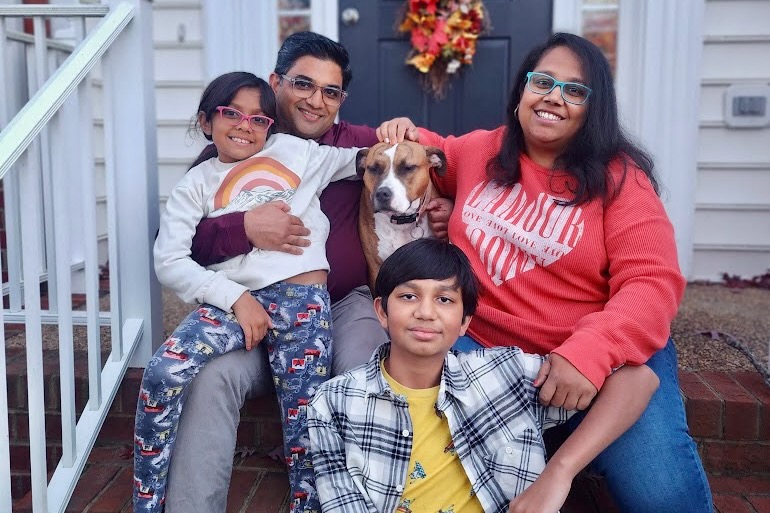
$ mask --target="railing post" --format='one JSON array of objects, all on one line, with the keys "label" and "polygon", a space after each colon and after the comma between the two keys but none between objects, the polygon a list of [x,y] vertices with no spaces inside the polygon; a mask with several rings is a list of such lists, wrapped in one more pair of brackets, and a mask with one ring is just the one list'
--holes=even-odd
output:
[{"label": "railing post", "polygon": [[[4,379],[0,381],[0,412],[4,412],[0,417],[0,511],[11,511],[12,506],[11,483],[10,454],[9,422],[7,413],[8,409],[7,381]],[[6,369],[6,350],[3,346],[0,350],[0,375],[5,375]],[[0,340],[5,341],[4,322],[2,309],[0,307]]]},{"label": "railing post", "polygon": [[[120,316],[123,322],[130,318],[143,320],[144,328],[141,340],[132,357],[131,366],[144,366],[161,341],[162,321],[160,286],[154,274],[152,251],[159,220],[157,158],[155,119],[153,53],[152,46],[152,8],[148,0],[107,0],[112,9],[119,4],[128,3],[134,7],[134,18],[109,50],[109,58],[104,60],[105,116],[113,115],[109,123],[105,119],[105,138],[113,140],[114,189],[108,192],[108,202],[115,202],[117,229],[108,235],[117,238],[117,254],[120,262],[110,262],[110,273],[118,273]],[[119,338],[120,333],[113,333],[113,339]],[[121,343],[120,353],[126,351]]]}]

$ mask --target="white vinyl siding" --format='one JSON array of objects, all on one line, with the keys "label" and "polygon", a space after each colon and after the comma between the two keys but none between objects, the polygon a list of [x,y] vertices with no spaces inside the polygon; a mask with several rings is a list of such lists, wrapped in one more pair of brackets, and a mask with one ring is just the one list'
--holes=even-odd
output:
[{"label": "white vinyl siding", "polygon": [[155,90],[159,176],[159,198],[162,210],[169,192],[183,175],[205,145],[205,140],[201,135],[188,131],[203,90],[206,84],[204,60],[204,45],[202,0],[154,0],[153,6]]},{"label": "white vinyl siding", "polygon": [[693,279],[720,280],[723,273],[752,277],[770,270],[770,128],[729,128],[725,125],[724,94],[729,86],[735,84],[770,84],[770,0],[707,0],[704,16],[704,42],[699,120],[698,167],[694,236]]}]

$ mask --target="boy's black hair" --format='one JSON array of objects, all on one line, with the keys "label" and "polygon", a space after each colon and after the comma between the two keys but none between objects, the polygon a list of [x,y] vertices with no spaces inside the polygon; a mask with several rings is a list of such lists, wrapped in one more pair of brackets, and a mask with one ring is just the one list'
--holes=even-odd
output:
[{"label": "boy's black hair", "polygon": [[322,35],[312,32],[297,32],[286,38],[278,51],[277,59],[274,71],[279,76],[287,73],[299,58],[310,56],[322,60],[327,60],[335,63],[341,68],[342,76],[342,89],[346,90],[352,78],[349,55],[344,46]]},{"label": "boy's black hair", "polygon": [[383,308],[387,313],[387,299],[396,287],[410,281],[427,279],[442,280],[455,278],[462,297],[464,318],[475,313],[478,300],[478,282],[467,257],[460,249],[450,243],[435,239],[423,238],[411,242],[399,248],[385,260],[376,278],[374,296],[381,298]]},{"label": "boy's black hair", "polygon": [[[200,130],[199,121],[199,113],[204,113],[206,120],[210,122],[215,113],[218,106],[228,106],[241,88],[258,89],[260,96],[260,106],[264,114],[276,121],[269,130],[267,137],[274,133],[277,127],[277,114],[275,94],[267,82],[251,73],[247,72],[231,72],[223,74],[211,81],[202,94],[198,109],[192,123],[191,130]],[[210,143],[201,153],[190,167],[190,169],[207,160],[218,155],[216,147]],[[207,140],[212,141],[211,135],[204,134]]]}]

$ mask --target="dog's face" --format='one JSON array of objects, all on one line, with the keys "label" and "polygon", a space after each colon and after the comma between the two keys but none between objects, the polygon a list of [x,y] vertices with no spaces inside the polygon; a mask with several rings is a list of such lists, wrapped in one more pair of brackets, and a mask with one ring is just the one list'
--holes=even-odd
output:
[{"label": "dog's face", "polygon": [[385,211],[400,214],[412,214],[419,209],[421,200],[430,183],[430,172],[432,168],[439,175],[444,175],[446,168],[446,157],[440,149],[433,147],[425,147],[412,141],[405,141],[391,146],[386,143],[380,143],[368,149],[361,149],[357,156],[357,172],[364,182],[364,186],[370,198],[375,213]]}]

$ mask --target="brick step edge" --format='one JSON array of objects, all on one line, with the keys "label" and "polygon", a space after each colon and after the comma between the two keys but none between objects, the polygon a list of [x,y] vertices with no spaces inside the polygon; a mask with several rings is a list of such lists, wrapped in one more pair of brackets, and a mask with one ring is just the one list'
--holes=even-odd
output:
[{"label": "brick step edge", "polygon": [[[757,372],[742,372],[724,373],[707,371],[699,372],[679,371],[679,380],[692,437],[717,440],[770,442],[770,389]],[[11,416],[25,414],[27,403],[26,364],[22,350],[9,350],[7,357],[8,408]],[[143,369],[133,368],[127,371],[115,400],[111,406],[108,416],[134,415]],[[46,386],[46,421],[53,421],[60,407],[60,384],[58,374],[58,352],[46,351],[44,362]],[[243,421],[277,419],[277,408],[275,398],[265,397],[247,401],[242,411]],[[76,392],[78,408],[82,409],[87,399],[87,360],[84,353],[76,356]],[[23,440],[27,434],[18,422],[12,422],[18,429],[11,429],[11,440]],[[58,438],[55,431],[46,434],[53,438]]]},{"label": "brick step edge", "polygon": [[[688,424],[693,437],[710,441],[770,442],[770,389],[756,372],[736,372],[732,373],[679,371],[681,389],[686,409]],[[9,402],[10,433],[12,441],[23,441],[29,437],[26,415],[26,363],[22,357],[22,362],[15,361],[24,354],[9,358],[7,377]],[[130,440],[131,432],[124,429],[126,415],[133,418],[143,369],[133,368],[128,370],[109,412],[102,431],[116,430],[114,439],[127,435]],[[54,440],[60,440],[60,428],[58,424],[60,389],[58,375],[48,372],[46,378],[46,410],[47,436]],[[278,418],[276,401],[272,396],[247,401],[242,411],[242,423],[267,424]],[[87,379],[79,376],[75,382],[83,384],[76,388],[80,410],[84,406],[87,395]],[[58,362],[58,355],[47,354],[45,360]],[[76,370],[87,372],[87,368],[76,365]],[[52,366],[47,364],[47,370],[52,370]]]},{"label": "brick step edge", "polygon": [[[770,441],[770,389],[757,372],[732,372],[728,373],[704,371],[694,372],[679,370],[679,379],[687,413],[687,420],[693,437],[732,440],[749,440]],[[26,412],[27,394],[26,361],[23,348],[8,348],[6,352],[6,380],[8,388],[8,409],[19,413]],[[45,384],[46,412],[56,416],[60,407],[60,390],[58,371],[59,359],[57,351],[44,351],[43,366]],[[118,413],[134,414],[143,369],[132,368],[127,371],[115,400],[110,409],[110,415]],[[85,351],[75,351],[75,390],[77,407],[81,410],[88,398],[88,359]],[[274,397],[247,401],[242,412],[243,417],[273,418],[276,410]]]},{"label": "brick step edge", "polygon": [[[688,423],[693,437],[718,440],[770,442],[770,389],[757,372],[740,372],[726,373],[706,371],[699,372],[679,371],[681,391],[685,402]],[[7,375],[9,411],[16,413],[25,413],[27,400],[26,374],[26,363],[23,357],[23,350],[12,351],[8,356]],[[108,416],[124,414],[134,415],[143,369],[132,368],[128,370]],[[58,352],[46,351],[44,366],[46,377],[46,412],[51,416],[57,415],[60,404],[60,385],[57,373],[53,371],[58,369]],[[242,419],[276,419],[277,409],[275,398],[266,397],[247,401],[242,412]],[[76,394],[81,410],[87,399],[87,361],[84,353],[76,357]]]},{"label": "brick step edge", "polygon": [[739,372],[725,373],[708,371],[696,372],[679,371],[680,387],[684,398],[688,423],[692,437],[715,440],[770,442],[770,388],[764,382],[760,374],[755,372]]}]

